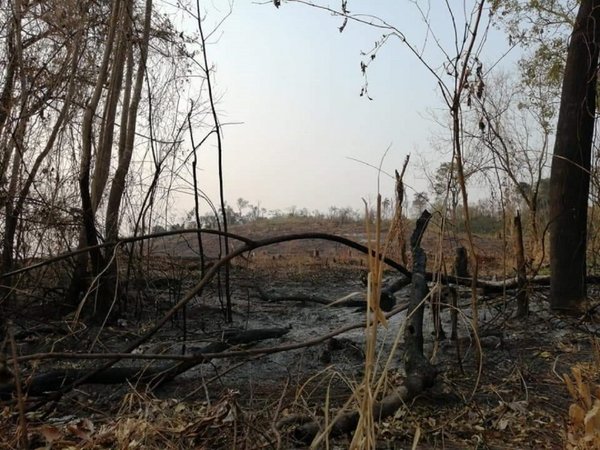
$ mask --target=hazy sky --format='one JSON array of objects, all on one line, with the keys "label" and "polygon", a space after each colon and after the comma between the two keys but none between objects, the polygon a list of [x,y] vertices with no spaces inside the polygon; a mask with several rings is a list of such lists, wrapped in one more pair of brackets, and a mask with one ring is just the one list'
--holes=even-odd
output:
[{"label": "hazy sky", "polygon": [[[304,5],[284,3],[278,10],[271,3],[262,5],[245,0],[238,0],[214,41],[208,48],[210,60],[216,65],[215,85],[220,97],[219,108],[221,122],[242,122],[224,128],[225,195],[232,205],[239,196],[268,209],[285,209],[291,206],[326,211],[330,206],[362,208],[362,198],[374,200],[377,190],[377,171],[355,160],[378,166],[387,148],[391,147],[382,166],[389,174],[400,168],[407,154],[412,156],[406,180],[411,201],[414,194],[409,189],[427,190],[422,165],[428,165],[431,171],[450,156],[431,151],[432,136],[446,133],[430,118],[434,110],[444,119],[443,103],[434,79],[398,39],[390,38],[368,70],[369,92],[373,100],[358,96],[365,81],[360,71],[361,51],[370,50],[383,31],[350,22],[342,34],[337,28],[343,23],[340,18]],[[362,12],[380,16],[406,34],[407,40],[422,48],[426,41],[425,55],[437,69],[443,61],[413,2],[406,0],[350,0],[348,6],[353,13]],[[204,147],[200,180],[208,193],[216,200],[216,166],[213,147]],[[506,51],[505,38],[492,28],[482,59],[488,65]],[[451,47],[453,40],[448,13],[437,11],[432,13],[432,22],[443,45]],[[213,21],[227,11],[227,0],[215,0],[206,10]],[[393,180],[382,175],[380,188],[383,196],[393,196]],[[514,63],[514,54],[501,63],[506,67]],[[465,18],[459,9],[456,19],[460,22]],[[331,5],[337,7],[339,2],[332,0]],[[424,9],[428,2],[419,1]]]}]

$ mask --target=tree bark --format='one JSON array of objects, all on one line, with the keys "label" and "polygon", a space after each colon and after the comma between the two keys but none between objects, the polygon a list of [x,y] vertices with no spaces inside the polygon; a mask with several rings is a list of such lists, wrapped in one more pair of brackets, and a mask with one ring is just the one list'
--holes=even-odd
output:
[{"label": "tree bark", "polygon": [[582,0],[571,37],[566,61],[550,182],[550,261],[551,277],[550,300],[553,309],[574,313],[581,307],[586,297],[586,286],[585,282],[586,268],[587,211],[589,192],[591,152],[596,106],[596,96],[598,53],[598,38],[600,18],[600,0]]}]

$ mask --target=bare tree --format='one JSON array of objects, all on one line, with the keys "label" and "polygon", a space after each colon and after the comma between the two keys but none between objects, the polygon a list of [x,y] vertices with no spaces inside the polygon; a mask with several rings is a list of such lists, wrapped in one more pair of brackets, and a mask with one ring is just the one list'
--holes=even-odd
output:
[{"label": "bare tree", "polygon": [[[170,105],[166,114],[159,109],[178,96],[166,95],[187,79],[187,68],[183,75],[173,73],[192,59],[185,46],[187,37],[175,29],[168,19],[154,10],[152,2],[135,0],[102,2],[69,0],[40,2],[14,0],[0,7],[0,49],[11,57],[0,60],[3,76],[0,87],[0,200],[2,253],[0,258],[3,271],[10,271],[17,256],[30,257],[42,252],[46,255],[78,246],[94,245],[103,239],[116,240],[125,214],[135,217],[138,213],[127,190],[136,143],[144,142],[134,169],[143,173],[150,154],[156,163],[155,189],[165,158],[174,159],[176,151],[183,141],[181,135],[186,116],[179,105]],[[165,131],[176,138],[153,142],[155,130],[151,130],[152,106],[146,122],[139,123],[144,114],[144,99],[155,102],[163,124],[172,119],[173,126]],[[75,302],[86,285],[82,282],[91,260],[83,256],[75,266],[70,298]],[[97,249],[91,252],[92,271],[94,275],[105,273],[106,261],[111,259],[113,248],[104,251]],[[105,313],[115,297],[105,282],[107,292],[97,304]],[[151,85],[161,73],[172,78]],[[152,51],[155,63],[149,68],[147,62]],[[166,147],[166,152],[156,151],[155,145]],[[82,230],[77,241],[76,228]],[[144,86],[149,88],[145,97]]]},{"label": "bare tree", "polygon": [[466,184],[463,124],[463,105],[469,103],[474,88],[483,90],[481,80],[483,65],[478,56],[482,49],[485,41],[485,25],[484,10],[485,0],[477,0],[466,2],[459,8],[454,9],[448,1],[443,6],[446,10],[453,36],[452,43],[448,48],[444,48],[436,30],[432,26],[428,12],[423,10],[417,2],[412,2],[420,13],[431,40],[444,59],[434,63],[426,59],[423,52],[408,40],[403,32],[392,24],[381,18],[368,14],[360,14],[350,11],[346,2],[342,2],[342,9],[335,9],[316,2],[301,0],[288,0],[329,12],[344,19],[340,29],[342,33],[349,21],[380,29],[384,34],[371,51],[364,52],[365,60],[361,64],[361,69],[366,79],[361,94],[369,98],[366,74],[370,64],[387,41],[394,38],[398,38],[421,65],[428,71],[439,88],[450,116],[450,139],[452,146],[452,173],[455,169],[460,188],[464,217],[464,225],[466,230],[473,276],[472,302],[473,314],[473,327],[477,329],[478,314],[477,309],[477,292],[475,288],[478,275],[478,258],[471,228],[468,195]]},{"label": "bare tree", "polygon": [[585,280],[586,272],[586,243],[592,142],[596,109],[598,56],[599,52],[600,32],[597,25],[600,21],[600,0],[583,0],[580,5],[570,42],[566,61],[551,174],[550,189],[550,227],[551,283],[550,299],[552,308],[569,312],[578,310],[587,296]]},{"label": "bare tree", "polygon": [[[30,221],[29,205],[37,201],[37,220],[42,219],[46,201],[43,194],[44,188],[53,183],[60,184],[59,168],[52,164],[56,143],[64,137],[66,126],[72,117],[72,106],[76,89],[80,84],[76,77],[81,55],[81,11],[76,4],[55,2],[35,4],[16,1],[11,3],[3,18],[8,33],[6,40],[7,51],[11,56],[7,63],[6,74],[0,97],[2,104],[0,116],[0,145],[3,149],[0,164],[0,179],[3,192],[0,196],[0,204],[4,213],[1,269],[10,272],[18,249],[14,247],[19,233],[18,224]],[[37,198],[33,200],[31,196],[32,187]],[[29,252],[35,247],[28,242]],[[54,181],[48,177],[53,175],[57,176]],[[8,281],[8,293],[12,286]],[[70,9],[69,15],[62,13]]]},{"label": "bare tree", "polygon": [[527,210],[530,226],[532,246],[532,258],[541,263],[543,245],[542,234],[545,224],[540,224],[540,210],[544,210],[544,196],[547,192],[547,182],[544,181],[548,174],[546,167],[554,122],[555,110],[553,106],[553,90],[542,83],[534,84],[531,80],[527,83],[511,81],[505,74],[485,80],[488,87],[484,96],[474,103],[481,126],[479,132],[473,135],[491,154],[494,168],[499,168],[511,182],[513,188]]}]

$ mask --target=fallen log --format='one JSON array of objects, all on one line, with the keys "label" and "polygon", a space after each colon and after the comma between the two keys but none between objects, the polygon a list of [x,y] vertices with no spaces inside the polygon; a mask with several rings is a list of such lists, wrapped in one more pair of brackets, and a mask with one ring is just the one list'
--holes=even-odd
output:
[{"label": "fallen log", "polygon": [[[178,375],[200,364],[210,362],[210,358],[202,358],[202,354],[210,354],[222,352],[231,346],[245,344],[253,344],[264,340],[282,337],[289,332],[290,328],[268,328],[250,330],[225,332],[220,341],[213,342],[199,349],[191,349],[191,355],[201,357],[158,366],[110,367],[99,371],[89,368],[56,370],[31,377],[23,381],[23,390],[29,397],[36,397],[59,391],[81,379],[85,379],[85,384],[102,384],[107,385],[120,384],[128,382],[150,384],[154,387],[162,385],[170,381]],[[12,382],[0,384],[0,399],[7,400],[16,392],[16,384]]]},{"label": "fallen log", "polygon": [[[378,421],[390,416],[407,401],[419,392],[410,392],[408,386],[400,386],[397,390],[380,401],[375,403],[373,407],[373,413],[374,419]],[[295,441],[303,443],[308,445],[321,430],[319,422],[312,420],[307,420],[306,416],[293,417],[294,422],[305,422],[292,430],[292,437]],[[334,420],[329,433],[329,437],[335,437],[352,432],[356,428],[360,416],[358,411],[349,411],[338,416]],[[277,425],[277,429],[285,429],[290,422],[284,418]]]},{"label": "fallen log", "polygon": [[[355,299],[354,296],[362,293],[356,292],[348,295],[340,299],[332,300],[312,295],[303,295],[299,294],[287,295],[277,295],[268,293],[259,286],[253,286],[260,299],[269,303],[286,302],[314,303],[326,306],[341,307],[353,307],[366,308],[366,299]],[[396,304],[395,292],[410,284],[410,278],[402,277],[389,283],[381,289],[380,300],[380,307],[383,312],[390,312],[395,308]]]}]

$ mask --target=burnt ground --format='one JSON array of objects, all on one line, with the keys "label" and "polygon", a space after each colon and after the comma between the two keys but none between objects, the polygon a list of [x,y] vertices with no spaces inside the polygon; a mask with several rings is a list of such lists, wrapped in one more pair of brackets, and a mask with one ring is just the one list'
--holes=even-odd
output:
[{"label": "burnt ground", "polygon": [[[216,281],[207,289],[139,351],[149,353],[181,353],[183,348],[199,348],[219,338],[223,330],[288,327],[287,335],[250,346],[254,349],[304,343],[355,323],[357,327],[316,345],[258,356],[215,359],[192,369],[154,391],[143,385],[81,386],[55,403],[47,403],[26,417],[31,446],[48,444],[54,448],[297,448],[286,433],[273,425],[283,418],[297,415],[318,417],[335,414],[361,379],[364,363],[364,312],[360,308],[330,307],[309,301],[268,302],[257,294],[257,286],[271,297],[291,296],[335,300],[355,292],[357,299],[364,298],[364,260],[357,254],[324,242],[302,242],[266,249],[246,260],[237,261],[232,270],[233,323],[225,322]],[[599,326],[594,314],[566,319],[549,312],[545,290],[531,288],[531,315],[525,319],[512,319],[516,308],[512,291],[503,296],[480,296],[479,336],[481,355],[470,327],[470,292],[460,292],[459,341],[434,342],[430,314],[426,312],[425,352],[441,370],[435,385],[378,425],[380,448],[411,448],[417,438],[419,448],[476,448],[513,449],[565,448],[570,405],[574,402],[560,377],[582,363],[591,384],[599,383],[595,339]],[[194,253],[191,241],[161,242],[156,260],[161,262],[147,273],[147,283],[116,322],[104,328],[97,341],[98,327],[72,328],[53,296],[31,300],[15,322],[15,329],[28,332],[16,333],[19,354],[66,350],[117,352],[140,335],[197,281],[197,273],[189,266]],[[404,321],[404,312],[391,317],[387,329],[379,332],[381,368]],[[97,361],[38,362],[22,364],[23,377],[58,367],[96,367]],[[16,429],[17,408],[9,402],[3,412],[5,418],[2,448],[18,448]],[[402,383],[401,342],[387,369],[387,391]],[[501,244],[481,238],[480,245],[492,256]],[[498,270],[498,258],[490,257],[485,275]],[[333,440],[330,448],[348,448],[347,437]],[[409,287],[395,294],[399,305],[407,297]],[[590,287],[592,306],[599,301],[598,289]],[[449,312],[441,313],[448,332]],[[175,290],[169,284],[172,279],[182,280]],[[392,279],[396,274],[387,270],[383,278]]]}]

